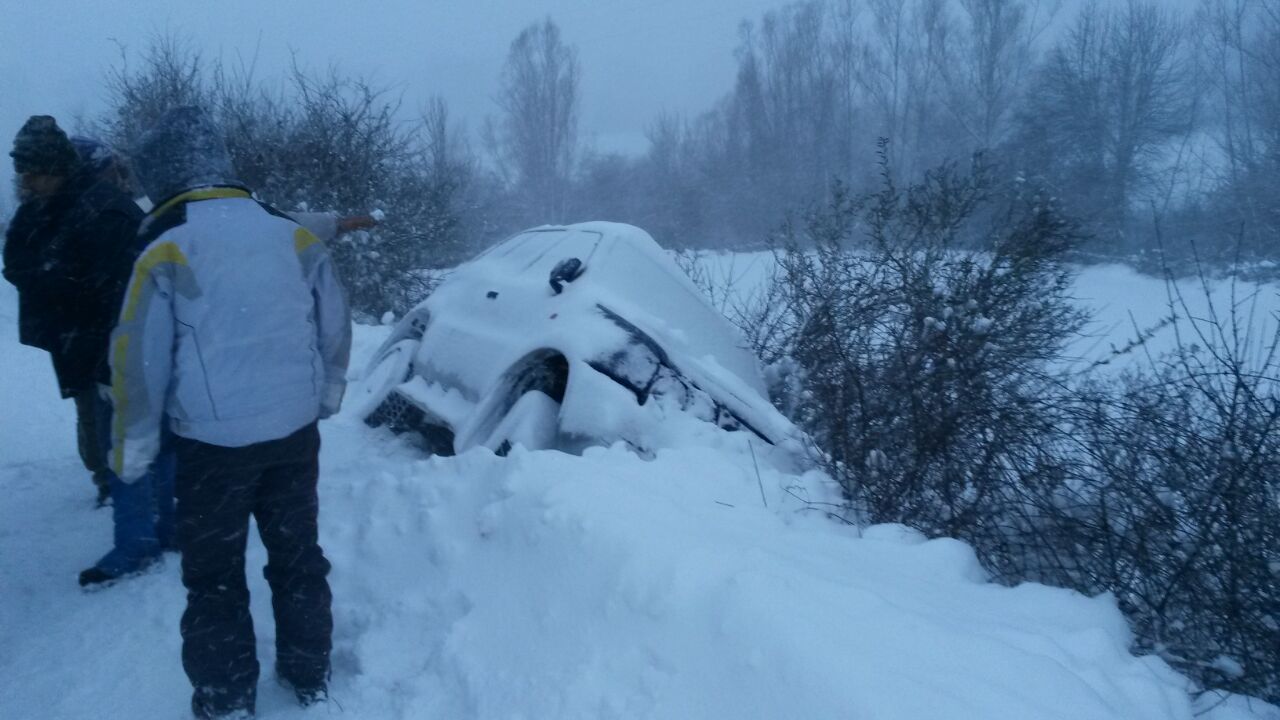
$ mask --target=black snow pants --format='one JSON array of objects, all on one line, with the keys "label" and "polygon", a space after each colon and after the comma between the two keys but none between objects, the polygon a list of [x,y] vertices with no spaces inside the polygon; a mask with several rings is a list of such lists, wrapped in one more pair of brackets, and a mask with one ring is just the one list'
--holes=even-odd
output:
[{"label": "black snow pants", "polygon": [[181,624],[183,666],[194,688],[192,705],[197,717],[213,717],[239,710],[253,711],[259,670],[245,574],[245,555],[250,515],[254,517],[269,558],[264,573],[271,589],[276,633],[276,674],[297,688],[323,688],[327,680],[332,629],[331,594],[326,578],[330,566],[317,542],[317,491],[319,436],[315,422],[287,437],[238,448],[216,446],[180,437],[176,438],[177,541],[182,554],[182,579],[189,596]]}]

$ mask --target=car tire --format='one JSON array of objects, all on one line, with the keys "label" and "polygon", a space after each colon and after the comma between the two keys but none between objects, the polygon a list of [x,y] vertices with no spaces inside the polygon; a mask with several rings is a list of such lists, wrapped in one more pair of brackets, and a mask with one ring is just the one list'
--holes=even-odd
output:
[{"label": "car tire", "polygon": [[402,408],[397,406],[392,395],[394,388],[411,378],[412,359],[419,343],[417,340],[407,339],[396,343],[382,352],[356,386],[351,399],[353,413],[372,427],[394,423],[401,413]]},{"label": "car tire", "polygon": [[484,446],[503,455],[517,442],[531,449],[546,449],[554,446],[559,437],[559,412],[567,384],[569,366],[563,355],[553,351],[538,351],[527,356],[507,371],[499,385],[481,404],[474,415],[475,421],[460,433],[456,450],[463,451],[476,446]]},{"label": "car tire", "polygon": [[554,449],[557,445],[560,403],[542,391],[532,390],[518,398],[485,444],[499,456],[506,456],[517,443],[529,450]]}]

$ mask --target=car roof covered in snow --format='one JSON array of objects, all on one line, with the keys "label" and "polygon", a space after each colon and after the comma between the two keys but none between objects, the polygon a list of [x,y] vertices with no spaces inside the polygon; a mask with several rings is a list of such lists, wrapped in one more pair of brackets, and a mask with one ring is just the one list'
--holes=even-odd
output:
[{"label": "car roof covered in snow", "polygon": [[[642,229],[621,223],[589,222],[565,226],[544,226],[524,231],[498,244],[457,269],[427,301],[435,322],[445,315],[465,313],[467,323],[505,327],[509,332],[539,335],[547,329],[542,322],[553,312],[564,314],[578,310],[597,315],[596,305],[602,305],[630,322],[656,340],[682,369],[700,376],[730,374],[757,394],[766,395],[757,361],[737,331],[707,300],[663,249]],[[549,284],[550,273],[560,262],[575,257],[583,263],[583,272],[557,295]],[[589,336],[566,340],[582,355],[590,355],[594,338]],[[519,303],[488,303],[489,293],[519,295]],[[604,351],[613,333],[598,335]],[[508,338],[513,346],[523,345],[519,338]],[[527,338],[535,345],[548,338]],[[508,310],[492,312],[502,305]]]}]

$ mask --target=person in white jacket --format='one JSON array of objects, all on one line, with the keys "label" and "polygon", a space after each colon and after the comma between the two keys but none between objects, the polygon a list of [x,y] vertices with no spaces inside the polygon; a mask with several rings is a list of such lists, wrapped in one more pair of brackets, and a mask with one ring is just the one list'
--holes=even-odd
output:
[{"label": "person in white jacket", "polygon": [[188,602],[181,624],[184,668],[194,687],[192,709],[199,718],[244,716],[253,712],[259,671],[243,562],[250,516],[254,516],[269,559],[264,572],[272,589],[278,674],[305,705],[326,698],[332,626],[329,565],[317,540],[318,420],[340,409],[351,338],[349,309],[324,242],[284,214],[256,201],[236,179],[218,128],[198,107],[169,110],[142,138],[134,153],[136,175],[156,204],[138,230],[146,246],[135,265],[111,345],[112,391],[116,414],[111,458],[115,472],[125,481],[142,476],[158,448],[163,418],[175,436],[177,535]]}]

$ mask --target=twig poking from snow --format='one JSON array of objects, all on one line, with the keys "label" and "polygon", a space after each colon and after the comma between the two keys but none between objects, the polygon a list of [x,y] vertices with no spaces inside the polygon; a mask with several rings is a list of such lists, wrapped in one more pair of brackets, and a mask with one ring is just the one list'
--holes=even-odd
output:
[{"label": "twig poking from snow", "polygon": [[750,450],[754,468],[763,504],[767,509],[768,507],[767,499],[763,488],[763,484],[754,450],[754,446],[749,437],[747,441]]}]

